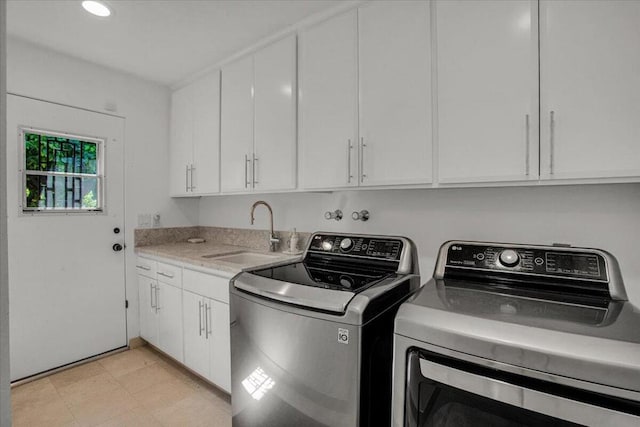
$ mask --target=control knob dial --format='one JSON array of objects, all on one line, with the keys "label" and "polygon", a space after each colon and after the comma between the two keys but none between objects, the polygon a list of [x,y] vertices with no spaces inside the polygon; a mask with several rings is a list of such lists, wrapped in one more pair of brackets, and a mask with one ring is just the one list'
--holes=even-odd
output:
[{"label": "control knob dial", "polygon": [[510,249],[505,249],[500,253],[499,258],[500,262],[505,266],[510,267],[516,266],[520,261],[520,257],[518,253],[514,250]]},{"label": "control knob dial", "polygon": [[340,243],[340,247],[342,251],[347,252],[349,251],[353,248],[354,244],[353,240],[349,238],[344,238]]}]

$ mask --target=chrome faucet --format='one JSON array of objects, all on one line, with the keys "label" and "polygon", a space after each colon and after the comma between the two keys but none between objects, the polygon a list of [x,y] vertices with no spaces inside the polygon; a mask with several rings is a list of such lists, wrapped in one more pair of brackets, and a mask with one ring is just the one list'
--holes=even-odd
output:
[{"label": "chrome faucet", "polygon": [[276,238],[274,233],[273,220],[273,212],[271,206],[267,202],[263,201],[256,201],[253,205],[251,209],[250,215],[251,223],[253,226],[255,219],[254,215],[255,209],[258,205],[264,205],[268,209],[270,217],[270,233],[269,238],[270,252],[274,252],[276,248],[276,244],[280,242],[280,239]]}]

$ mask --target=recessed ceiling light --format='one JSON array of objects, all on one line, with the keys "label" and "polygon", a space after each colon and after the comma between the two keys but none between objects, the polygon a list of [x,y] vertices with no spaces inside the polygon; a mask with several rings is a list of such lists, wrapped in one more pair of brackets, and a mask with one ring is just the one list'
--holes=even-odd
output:
[{"label": "recessed ceiling light", "polygon": [[107,17],[111,15],[111,11],[108,6],[101,2],[93,0],[86,0],[82,2],[83,8],[90,13],[97,16],[102,17]]}]

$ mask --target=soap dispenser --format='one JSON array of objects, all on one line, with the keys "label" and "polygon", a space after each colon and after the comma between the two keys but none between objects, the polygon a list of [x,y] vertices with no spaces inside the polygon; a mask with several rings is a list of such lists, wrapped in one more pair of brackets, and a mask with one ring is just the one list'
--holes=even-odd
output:
[{"label": "soap dispenser", "polygon": [[292,232],[291,232],[288,240],[289,242],[288,252],[291,253],[297,253],[298,251],[299,236],[296,230],[296,228],[293,228]]}]

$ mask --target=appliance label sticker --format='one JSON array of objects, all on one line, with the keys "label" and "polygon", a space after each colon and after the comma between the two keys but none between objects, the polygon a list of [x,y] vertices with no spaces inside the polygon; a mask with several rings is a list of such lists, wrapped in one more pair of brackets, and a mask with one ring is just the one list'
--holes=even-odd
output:
[{"label": "appliance label sticker", "polygon": [[338,342],[342,344],[348,344],[349,342],[349,331],[348,329],[338,328],[338,332],[337,339],[338,337]]}]

